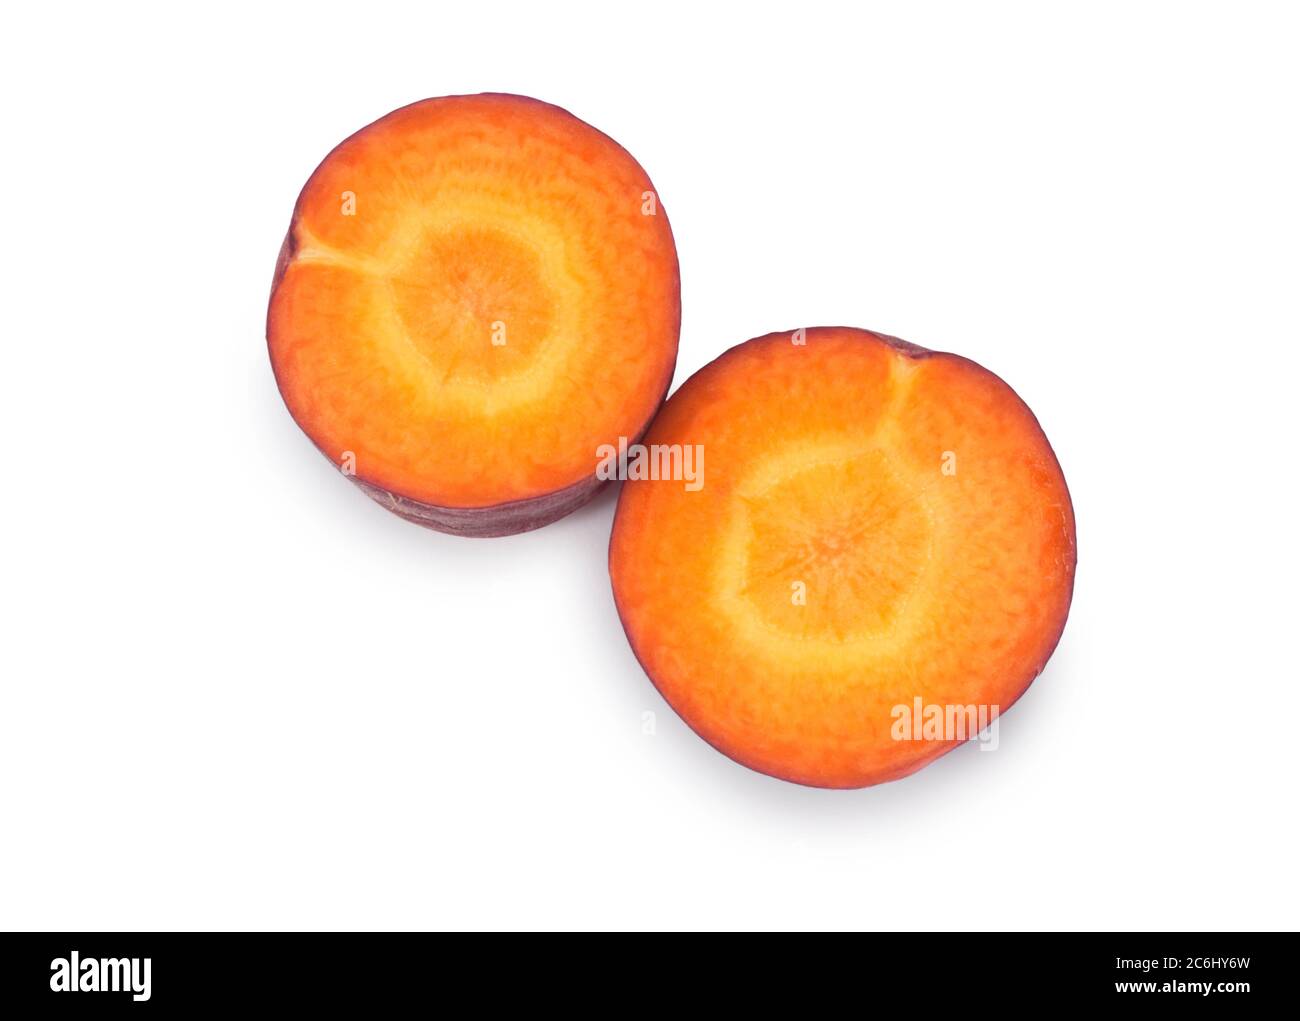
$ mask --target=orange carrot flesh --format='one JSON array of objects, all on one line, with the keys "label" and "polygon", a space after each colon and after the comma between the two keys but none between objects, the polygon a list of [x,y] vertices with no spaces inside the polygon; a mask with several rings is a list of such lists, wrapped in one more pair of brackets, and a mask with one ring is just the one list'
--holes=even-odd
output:
[{"label": "orange carrot flesh", "polygon": [[974,363],[856,329],[828,328],[769,335],[738,346],[698,372],[669,400],[642,442],[647,445],[699,444],[705,452],[703,486],[694,492],[681,482],[644,480],[624,483],[608,555],[616,603],[633,650],[662,695],[693,729],[725,754],[761,772],[811,786],[860,787],[907,775],[956,745],[956,739],[899,739],[899,707],[1009,707],[1038,675],[1060,638],[1071,599],[1075,562],[1075,524],[1069,495],[1056,457],[1031,411],[1001,379]]},{"label": "orange carrot flesh", "polygon": [[268,316],[268,343],[280,391],[294,419],[326,456],[340,464],[351,458],[357,482],[396,505],[486,511],[583,489],[594,477],[599,446],[641,433],[664,397],[675,361],[680,317],[678,266],[671,229],[646,172],[617,143],[561,109],[518,96],[484,95],[429,100],[395,111],[344,141],[316,170],[299,198],[276,278]]}]

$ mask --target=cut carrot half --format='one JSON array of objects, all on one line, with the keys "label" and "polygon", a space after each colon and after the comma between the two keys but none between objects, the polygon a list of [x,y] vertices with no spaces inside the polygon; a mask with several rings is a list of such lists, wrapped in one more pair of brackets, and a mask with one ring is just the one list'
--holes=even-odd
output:
[{"label": "cut carrot half", "polygon": [[477,536],[508,534],[541,526],[575,509],[596,492],[599,448],[639,437],[662,402],[673,374],[680,322],[678,264],[671,229],[651,181],[633,158],[611,139],[558,107],[515,95],[481,95],[432,99],[397,110],[353,135],[330,153],[306,184],[298,200],[275,274],[267,325],[271,361],[283,399],[296,422],[321,451],[375,499],[402,516],[438,530]]},{"label": "cut carrot half", "polygon": [[665,699],[704,740],[745,766],[799,784],[838,788],[863,787],[904,776],[988,729],[1042,670],[1062,634],[1072,594],[1076,558],[1075,526],[1070,497],[1058,461],[1032,412],[1000,378],[968,360],[853,328],[823,328],[768,335],[735,347],[690,378],[668,402],[641,443],[646,456],[659,465],[691,464],[697,469],[690,482],[660,475],[624,483],[617,509],[608,559],[616,604],[634,653]]}]

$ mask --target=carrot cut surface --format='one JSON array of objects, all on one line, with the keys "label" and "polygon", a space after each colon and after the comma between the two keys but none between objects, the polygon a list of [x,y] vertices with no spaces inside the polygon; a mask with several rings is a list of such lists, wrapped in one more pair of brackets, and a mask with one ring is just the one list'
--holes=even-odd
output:
[{"label": "carrot cut surface", "polygon": [[664,398],[675,362],[680,316],[678,265],[671,230],[650,180],[632,157],[613,140],[557,107],[519,96],[483,95],[428,100],[397,110],[339,144],[312,175],[299,198],[277,270],[268,315],[268,344],[277,382],[292,416],[322,452],[389,508],[431,527],[474,535],[501,534],[538,526],[571,510],[595,492],[598,447],[640,435]]},{"label": "carrot cut surface", "polygon": [[912,727],[915,712],[983,706],[991,722],[1020,696],[1045,664],[1061,636],[1071,599],[1076,555],[1073,509],[1061,469],[1033,413],[1001,379],[972,362],[857,329],[826,328],[767,335],[734,348],[690,378],[669,400],[642,442],[648,447],[699,446],[706,470],[697,489],[672,480],[626,482],[620,497],[608,557],[616,604],[635,654],[666,700],[706,741],[742,764],[783,779],[815,786],[858,787],[906,776],[970,736]]}]

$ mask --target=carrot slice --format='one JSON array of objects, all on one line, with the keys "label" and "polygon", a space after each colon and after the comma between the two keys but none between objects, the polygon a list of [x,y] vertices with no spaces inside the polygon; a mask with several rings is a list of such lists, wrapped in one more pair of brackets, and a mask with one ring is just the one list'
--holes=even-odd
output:
[{"label": "carrot slice", "polygon": [[666,701],[711,745],[746,766],[786,780],[823,787],[861,787],[905,776],[947,751],[1012,704],[1040,672],[1061,637],[1071,599],[1076,555],[1074,516],[1066,484],[1049,443],[1029,409],[1001,379],[970,361],[853,328],[826,328],[767,335],[734,348],[690,378],[667,403],[642,442],[651,451],[700,446],[706,471],[695,483],[649,479],[624,483],[608,554],[616,605],[633,650]]},{"label": "carrot slice", "polygon": [[500,535],[537,527],[568,513],[596,493],[598,448],[640,435],[666,395],[676,357],[680,319],[678,262],[668,220],[646,173],[619,144],[561,109],[523,96],[481,95],[426,100],[395,111],[352,136],[331,152],[302,189],[277,269],[268,314],[268,343],[275,377],[292,416],[317,447],[374,498],[397,513],[427,526],[466,535]]}]

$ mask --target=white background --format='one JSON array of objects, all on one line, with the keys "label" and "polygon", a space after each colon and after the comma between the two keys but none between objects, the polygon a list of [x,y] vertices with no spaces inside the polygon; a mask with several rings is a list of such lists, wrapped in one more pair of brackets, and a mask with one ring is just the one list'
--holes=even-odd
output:
[{"label": "white background", "polygon": [[[3,33],[3,280],[4,650],[0,713],[0,923],[5,928],[517,927],[1294,928],[1297,923],[1296,411],[1300,206],[1296,13],[1282,4],[824,4],[775,5],[222,4],[201,15],[171,5],[10,8]],[[345,482],[299,433],[280,402],[264,351],[264,315],[273,264],[298,190],[319,159],[346,134],[412,99],[486,90],[528,93],[563,106],[620,140],[648,169],[677,233],[685,319],[676,383],[737,341],[797,325],[856,324],[971,357],[1005,377],[1036,411],[1061,460],[1076,503],[1080,555],[1074,609],[1055,659],[1003,723],[996,753],[966,746],[905,781],[850,793],[802,789],[746,771],[705,746],[663,704],[631,656],[613,607],[604,559],[615,493],[542,531],[496,541],[454,539],[399,521]]]}]

